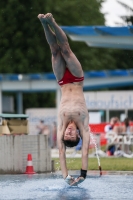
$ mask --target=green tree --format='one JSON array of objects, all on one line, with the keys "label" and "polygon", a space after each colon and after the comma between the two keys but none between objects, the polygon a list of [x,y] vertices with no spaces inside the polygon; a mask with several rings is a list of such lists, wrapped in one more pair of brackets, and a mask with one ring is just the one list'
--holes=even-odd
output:
[{"label": "green tree", "polygon": [[[19,0],[21,1],[13,0],[7,0],[0,2],[0,24],[1,22],[0,31],[0,56],[1,54],[0,65],[1,73],[22,73],[45,72],[52,71],[51,66],[51,56],[48,44],[47,44],[41,24],[37,18],[38,13],[43,13],[52,12],[57,22],[61,25],[104,25],[104,17],[102,13],[100,13],[100,9],[102,1],[92,0],[74,0],[70,1],[64,0],[57,0],[53,2],[53,0],[45,0],[31,1]],[[110,55],[105,56],[106,52],[108,55],[108,50],[103,49],[89,48],[86,44],[74,42],[70,41],[71,48],[80,60],[84,70],[93,69],[98,69],[105,68],[108,62],[114,63]],[[99,62],[101,57],[104,57],[104,62]]]},{"label": "green tree", "polygon": [[[0,3],[0,20],[1,24],[0,29],[0,56],[1,54],[0,65],[1,73],[30,73],[40,71],[40,69],[37,70],[37,67],[41,66],[45,67],[46,71],[48,70],[49,66],[45,66],[45,65],[50,57],[45,51],[48,46],[45,40],[42,42],[43,38],[43,32],[41,29],[41,25],[39,28],[39,23],[37,19],[37,10],[42,10],[42,1],[39,0],[34,2],[33,4],[31,0],[28,1],[6,0]],[[41,42],[44,43],[45,48],[43,51],[43,45],[42,47]]]},{"label": "green tree", "polygon": [[[44,13],[51,12],[59,25],[104,25],[104,15],[100,11],[101,5],[104,0],[70,0],[72,1],[64,0],[40,0],[36,1],[28,0],[5,0],[0,2],[0,57],[1,55],[0,63],[0,67],[1,73],[37,73],[50,72],[52,71],[51,62],[51,55],[49,47],[44,36],[44,32],[40,22],[36,16],[40,13]],[[112,50],[107,49],[93,48],[89,48],[85,43],[79,42],[74,42],[69,40],[72,49],[80,61],[82,65],[84,70],[98,69],[102,69],[111,68],[115,68],[115,60],[111,54]],[[32,94],[32,102],[34,102],[34,106],[49,106],[53,106],[53,100],[49,101],[49,98],[54,98],[54,95],[51,97],[45,94],[38,96]],[[31,97],[27,94],[28,95],[24,95],[24,108],[31,107],[31,102],[26,99]],[[45,98],[45,103],[41,100]]]}]

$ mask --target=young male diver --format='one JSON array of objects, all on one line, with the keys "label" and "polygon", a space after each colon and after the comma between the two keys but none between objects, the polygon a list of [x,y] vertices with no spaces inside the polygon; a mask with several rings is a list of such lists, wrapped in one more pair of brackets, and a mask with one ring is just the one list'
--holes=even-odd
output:
[{"label": "young male diver", "polygon": [[[58,25],[50,12],[46,14],[39,14],[38,17],[42,24],[45,33],[46,39],[50,47],[52,56],[52,67],[58,83],[60,85],[62,94],[59,108],[58,113],[58,120],[57,139],[59,151],[60,162],[62,173],[64,179],[68,184],[73,186],[78,184],[84,181],[86,177],[87,173],[88,165],[88,156],[90,139],[89,128],[88,123],[89,125],[89,116],[83,92],[83,84],[84,76],[82,68],[80,63],[70,48],[66,34],[63,31]],[[75,179],[71,176],[68,173],[66,162],[66,147],[73,147],[77,145],[81,137],[82,139],[82,164],[81,173],[79,177]]]}]

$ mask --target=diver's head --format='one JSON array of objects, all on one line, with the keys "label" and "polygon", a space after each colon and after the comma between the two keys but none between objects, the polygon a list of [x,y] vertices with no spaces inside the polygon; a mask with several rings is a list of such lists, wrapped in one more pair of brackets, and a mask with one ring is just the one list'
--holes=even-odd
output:
[{"label": "diver's head", "polygon": [[64,131],[63,141],[65,145],[65,146],[69,147],[73,147],[77,145],[79,142],[80,138],[79,134],[79,130],[77,128],[76,124],[73,122],[69,122],[69,123],[66,128],[65,133]]}]

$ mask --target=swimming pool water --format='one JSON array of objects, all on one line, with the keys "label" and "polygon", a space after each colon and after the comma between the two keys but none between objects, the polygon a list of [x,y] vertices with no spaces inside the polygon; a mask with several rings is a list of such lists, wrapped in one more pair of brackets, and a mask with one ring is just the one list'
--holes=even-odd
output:
[{"label": "swimming pool water", "polygon": [[61,175],[53,174],[38,174],[34,175],[0,175],[0,200],[125,200],[125,199],[129,200],[133,200],[133,175],[105,175],[100,177],[96,176],[87,176],[86,180],[81,184],[77,187],[71,187],[65,183]]}]

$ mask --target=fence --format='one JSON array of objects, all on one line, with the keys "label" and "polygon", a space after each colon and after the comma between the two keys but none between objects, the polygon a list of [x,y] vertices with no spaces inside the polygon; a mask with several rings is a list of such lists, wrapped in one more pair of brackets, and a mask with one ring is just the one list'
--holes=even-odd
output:
[{"label": "fence", "polygon": [[29,153],[32,154],[32,158],[34,169],[34,171],[40,173],[45,172],[49,172],[52,170],[51,167],[51,149],[49,144],[48,137],[43,135],[15,135],[17,136],[9,135],[2,135],[4,136],[0,136],[0,173],[3,174],[11,173],[10,174],[14,173],[15,174],[20,173],[24,173],[26,169],[27,161],[27,156]]}]

